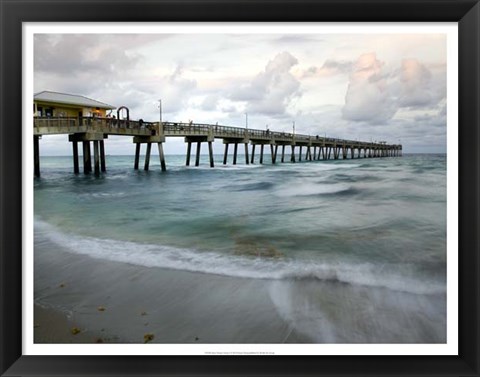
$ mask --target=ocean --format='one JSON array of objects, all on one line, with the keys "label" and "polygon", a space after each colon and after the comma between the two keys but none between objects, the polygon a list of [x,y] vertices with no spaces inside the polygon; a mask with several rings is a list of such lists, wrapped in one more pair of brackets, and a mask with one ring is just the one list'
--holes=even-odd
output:
[{"label": "ocean", "polygon": [[[73,174],[71,157],[41,157],[41,178],[34,181],[35,264],[34,297],[36,304],[64,312],[86,331],[105,334],[105,340],[111,342],[143,342],[143,335],[147,330],[155,334],[154,343],[446,343],[446,155],[411,155],[395,158],[376,158],[284,163],[244,164],[240,155],[238,165],[222,165],[222,155],[215,156],[215,168],[210,168],[204,155],[200,167],[185,167],[185,156],[166,156],[167,172],[162,172],[154,155],[148,172],[133,169],[133,156],[107,156],[107,172],[100,176]],[[99,313],[99,305],[108,309]]]}]

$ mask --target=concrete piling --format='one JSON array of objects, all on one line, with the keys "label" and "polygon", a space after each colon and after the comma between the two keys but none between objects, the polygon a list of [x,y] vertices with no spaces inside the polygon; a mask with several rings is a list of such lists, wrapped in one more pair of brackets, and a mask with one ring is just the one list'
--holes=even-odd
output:
[{"label": "concrete piling", "polygon": [[186,159],[186,166],[189,166],[190,165],[191,151],[191,144],[192,144],[191,142],[187,142],[187,146]]},{"label": "concrete piling", "polygon": [[37,135],[34,135],[34,176],[36,177],[40,177],[40,164],[39,145],[39,138],[41,138]]},{"label": "concrete piling", "polygon": [[100,163],[99,142],[96,140],[93,141],[94,153],[94,174],[97,176],[101,175],[100,174]]},{"label": "concrete piling", "polygon": [[89,143],[88,141],[84,141],[82,142],[83,152],[83,162],[84,174],[88,174],[90,172],[91,168],[89,170],[90,159],[90,155],[89,157],[90,152],[89,147]]},{"label": "concrete piling", "polygon": [[136,143],[135,157],[134,164],[134,169],[137,170],[138,170],[139,166],[139,162],[140,154],[141,145],[140,143]]},{"label": "concrete piling", "polygon": [[199,165],[200,159],[201,143],[200,141],[197,142],[196,151],[196,155],[195,166],[198,167]]},{"label": "concrete piling", "polygon": [[234,152],[233,161],[233,165],[236,165],[237,161],[238,144],[239,143],[234,143]]},{"label": "concrete piling", "polygon": [[147,148],[145,157],[144,170],[147,171],[149,170],[150,157],[151,153],[151,142],[147,143]]},{"label": "concrete piling", "polygon": [[105,151],[104,140],[100,140],[99,142],[100,148],[100,158],[101,170],[102,172],[106,172],[106,162]]},{"label": "concrete piling", "polygon": [[158,144],[159,156],[161,166],[161,170],[164,171],[166,171],[166,164],[163,147],[163,143],[161,142],[160,142],[156,144]]},{"label": "concrete piling", "polygon": [[79,161],[78,146],[78,142],[74,141],[73,143],[72,141],[73,156],[73,160],[74,174],[79,174]]},{"label": "concrete piling", "polygon": [[213,149],[212,142],[210,141],[208,141],[209,153],[210,167],[213,168],[214,166],[214,164]]},{"label": "concrete piling", "polygon": [[223,164],[225,165],[227,164],[228,150],[229,143],[225,143],[224,153]]}]

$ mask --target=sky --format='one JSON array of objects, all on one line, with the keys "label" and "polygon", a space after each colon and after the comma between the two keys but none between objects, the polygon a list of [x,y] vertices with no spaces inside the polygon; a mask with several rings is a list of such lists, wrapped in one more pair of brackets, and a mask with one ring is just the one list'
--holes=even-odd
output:
[{"label": "sky", "polygon": [[[385,141],[392,144],[402,143],[404,153],[446,153],[447,57],[446,34],[389,34],[275,33],[151,34],[34,34],[34,93],[46,90],[82,95],[117,107],[128,106],[132,120],[159,121],[159,99],[162,100],[162,121],[205,123],[244,127],[247,119],[249,128],[291,132],[295,121],[295,133],[371,141]],[[71,148],[67,136],[43,136],[41,143],[41,155],[71,155]],[[105,145],[108,154],[134,154],[134,146],[130,137],[110,137]],[[183,138],[168,138],[165,144],[166,154],[184,154],[186,149]],[[215,153],[222,153],[222,143],[218,139],[214,144]]]}]

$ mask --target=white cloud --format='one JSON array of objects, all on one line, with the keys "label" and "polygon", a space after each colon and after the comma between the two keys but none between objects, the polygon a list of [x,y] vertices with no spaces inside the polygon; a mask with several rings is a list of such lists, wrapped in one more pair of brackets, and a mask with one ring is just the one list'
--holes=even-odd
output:
[{"label": "white cloud", "polygon": [[445,72],[441,70],[435,75],[422,63],[415,59],[405,59],[402,61],[400,74],[401,92],[399,100],[399,106],[404,107],[415,107],[434,106],[446,96],[446,77]]},{"label": "white cloud", "polygon": [[384,63],[378,60],[375,53],[368,53],[360,56],[356,62],[353,71],[350,76],[350,81],[345,99],[345,105],[342,111],[343,118],[347,120],[360,121],[365,121],[378,124],[383,123],[391,119],[397,110],[397,105],[394,100],[385,74]]},{"label": "white cloud", "polygon": [[293,98],[300,95],[300,82],[289,70],[299,62],[294,56],[287,52],[282,52],[267,64],[264,71],[256,75],[251,83],[242,86],[231,93],[230,98],[233,100],[246,102],[246,112],[254,114],[264,114],[276,117],[285,114],[287,106]]},{"label": "white cloud", "polygon": [[[446,129],[446,44],[444,35],[352,35],[196,34],[137,35],[119,34],[54,34],[35,36],[34,91],[53,90],[84,95],[116,106],[127,105],[133,118],[156,121],[159,116],[157,99],[163,99],[163,120],[210,122],[243,127],[247,111],[249,127],[264,129],[267,123],[271,130],[290,131],[295,120],[297,132],[343,137],[396,141],[400,139],[419,146],[433,143],[441,149]],[[52,142],[43,142],[44,149],[54,149],[58,139],[52,138]],[[126,145],[132,141],[125,138]]]},{"label": "white cloud", "polygon": [[350,76],[350,80],[342,113],[343,118],[347,120],[368,122],[374,124],[386,124],[394,117],[400,108],[429,108],[437,106],[439,102],[446,98],[446,76],[443,67],[435,67],[435,74],[424,64],[413,58],[403,59],[398,63],[400,67],[392,72],[391,65],[388,69],[385,63],[377,59],[376,53],[367,53],[359,57]]}]

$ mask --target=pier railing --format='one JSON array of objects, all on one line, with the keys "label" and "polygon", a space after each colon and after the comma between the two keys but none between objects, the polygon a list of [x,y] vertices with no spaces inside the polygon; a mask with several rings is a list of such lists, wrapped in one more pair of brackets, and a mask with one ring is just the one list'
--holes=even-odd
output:
[{"label": "pier railing", "polygon": [[71,127],[78,127],[78,118],[64,117],[34,117],[34,127],[41,128],[45,128],[56,127],[60,128]]},{"label": "pier railing", "polygon": [[94,117],[34,117],[34,129],[36,134],[51,134],[83,132],[95,132],[131,135],[146,134],[150,135],[155,132],[157,124],[150,122],[145,122],[142,120],[134,120]]}]

